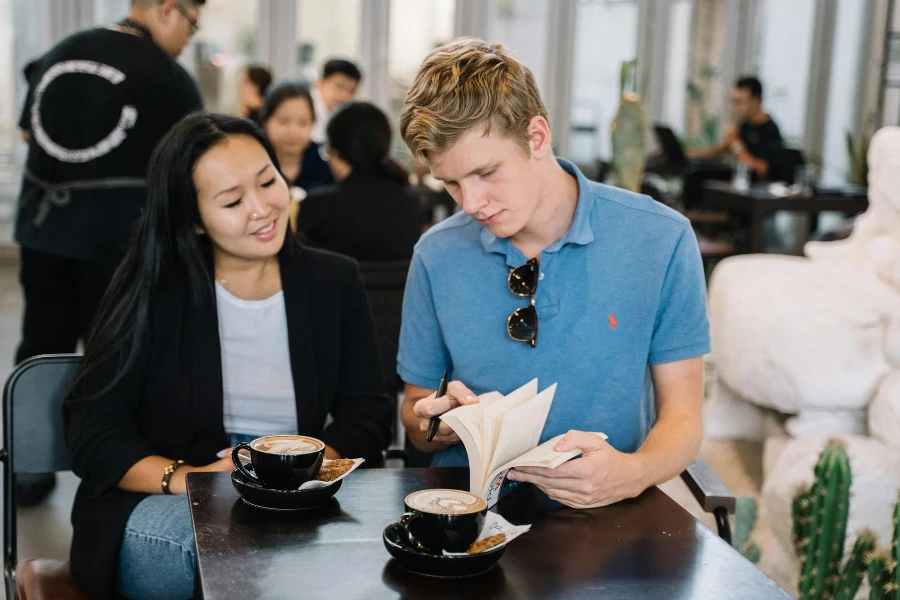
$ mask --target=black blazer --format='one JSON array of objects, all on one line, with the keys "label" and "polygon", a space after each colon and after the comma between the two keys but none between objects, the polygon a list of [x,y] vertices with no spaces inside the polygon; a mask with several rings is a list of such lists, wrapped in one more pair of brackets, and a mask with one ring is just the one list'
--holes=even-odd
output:
[{"label": "black blazer", "polygon": [[[74,531],[70,565],[77,580],[96,598],[115,597],[115,580],[124,528],[131,513],[146,494],[126,492],[115,486],[133,464],[150,455],[160,455],[198,466],[215,462],[216,453],[228,445],[223,423],[223,392],[221,355],[215,297],[200,306],[189,298],[184,281],[176,279],[159,290],[152,304],[149,332],[139,361],[113,389],[92,400],[81,399],[102,390],[114,375],[119,359],[114,357],[76,385],[65,405],[65,428],[74,472],[82,479],[74,503],[72,517]],[[347,258],[294,244],[280,253],[280,264],[288,328],[289,350],[297,407],[297,432],[320,438],[343,456],[379,460],[389,441],[391,417],[379,361],[367,297],[355,263]],[[328,414],[334,421],[325,427]]]},{"label": "black blazer", "polygon": [[300,171],[298,175],[291,185],[303,188],[306,192],[333,184],[335,180],[328,164],[321,156],[320,151],[321,145],[311,141],[309,145],[302,155],[300,165]]},{"label": "black blazer", "polygon": [[312,192],[301,203],[297,221],[298,232],[314,245],[350,256],[361,262],[375,262],[409,260],[412,256],[414,247],[421,233],[418,198],[412,187],[402,185],[384,178],[355,172],[333,186],[318,189]]}]

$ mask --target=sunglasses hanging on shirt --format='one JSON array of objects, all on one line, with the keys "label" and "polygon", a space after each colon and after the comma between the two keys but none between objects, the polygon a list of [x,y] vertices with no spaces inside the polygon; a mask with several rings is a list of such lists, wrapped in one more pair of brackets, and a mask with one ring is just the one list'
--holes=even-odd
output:
[{"label": "sunglasses hanging on shirt", "polygon": [[535,294],[537,286],[539,271],[538,259],[533,258],[521,266],[511,269],[508,278],[508,286],[510,291],[518,296],[530,298],[530,305],[515,310],[507,319],[507,330],[510,337],[514,340],[530,344],[532,347],[536,347],[538,328],[538,320],[535,305]]}]

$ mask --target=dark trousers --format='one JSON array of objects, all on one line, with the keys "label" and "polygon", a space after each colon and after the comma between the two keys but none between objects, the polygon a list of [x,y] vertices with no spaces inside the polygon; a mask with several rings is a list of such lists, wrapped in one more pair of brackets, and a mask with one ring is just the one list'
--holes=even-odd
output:
[{"label": "dark trousers", "polygon": [[16,354],[16,363],[40,354],[76,352],[78,341],[87,339],[97,309],[115,270],[116,265],[57,257],[21,247],[20,260],[20,280],[24,294],[25,306],[22,325],[22,339]]}]

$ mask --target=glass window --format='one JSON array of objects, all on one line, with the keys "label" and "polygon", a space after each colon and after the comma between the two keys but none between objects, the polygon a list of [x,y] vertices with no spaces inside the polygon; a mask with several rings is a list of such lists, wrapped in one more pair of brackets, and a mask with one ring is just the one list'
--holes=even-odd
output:
[{"label": "glass window", "polygon": [[550,16],[551,2],[547,0],[490,0],[487,34],[488,41],[494,43],[499,42],[513,50],[534,75],[543,96],[546,97],[546,72],[548,21]]},{"label": "glass window", "polygon": [[579,0],[577,7],[573,76],[572,111],[572,132],[569,155],[575,162],[587,162],[611,156],[610,141],[610,123],[619,105],[620,91],[620,75],[622,62],[634,59],[636,54],[638,9],[637,0]]},{"label": "glass window", "polygon": [[256,49],[258,25],[258,0],[208,0],[203,7],[200,19],[200,29],[184,52],[183,61],[191,63],[207,110],[217,112],[236,113],[238,109],[238,89],[240,72],[245,65],[253,61]]},{"label": "glass window", "polygon": [[683,135],[686,116],[687,86],[689,77],[692,0],[673,0],[670,6],[666,74],[662,120],[681,136]]},{"label": "glass window", "polygon": [[[832,60],[824,134],[821,181],[826,185],[837,184],[850,180],[851,168],[847,147],[847,133],[858,139],[863,132],[857,131],[857,121],[859,94],[859,74],[864,68],[866,41],[866,5],[853,0],[839,0],[835,34],[833,41]],[[865,116],[865,127],[874,127],[874,114]]]},{"label": "glass window", "polygon": [[358,62],[361,50],[361,0],[329,0],[325,2],[318,0],[297,0],[296,21],[297,62],[299,78],[312,82],[317,79],[325,62],[331,58],[342,58]]},{"label": "glass window", "polygon": [[[455,0],[392,0],[390,4],[388,58],[389,86],[389,114],[396,132],[399,125],[399,117],[406,94],[412,83],[423,59],[435,48],[448,42],[453,38],[454,28]],[[409,152],[396,134],[394,140],[395,153],[409,161]]]},{"label": "glass window", "polygon": [[764,91],[764,108],[772,117],[779,127],[787,145],[802,148],[804,134],[815,5],[815,0],[795,0],[791,2],[780,0],[765,0],[758,29],[759,33],[754,63]]}]

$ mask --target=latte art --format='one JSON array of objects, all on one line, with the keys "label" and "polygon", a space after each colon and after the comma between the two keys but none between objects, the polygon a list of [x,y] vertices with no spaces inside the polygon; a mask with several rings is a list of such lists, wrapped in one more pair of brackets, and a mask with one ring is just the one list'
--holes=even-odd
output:
[{"label": "latte art", "polygon": [[487,508],[485,500],[473,494],[459,490],[441,489],[434,489],[415,492],[406,497],[405,503],[412,509],[428,513],[449,515],[458,514],[468,514],[482,511]]},{"label": "latte art", "polygon": [[269,436],[252,441],[251,447],[257,451],[274,454],[296,455],[305,454],[318,451],[322,448],[322,444],[317,440],[300,436]]}]

